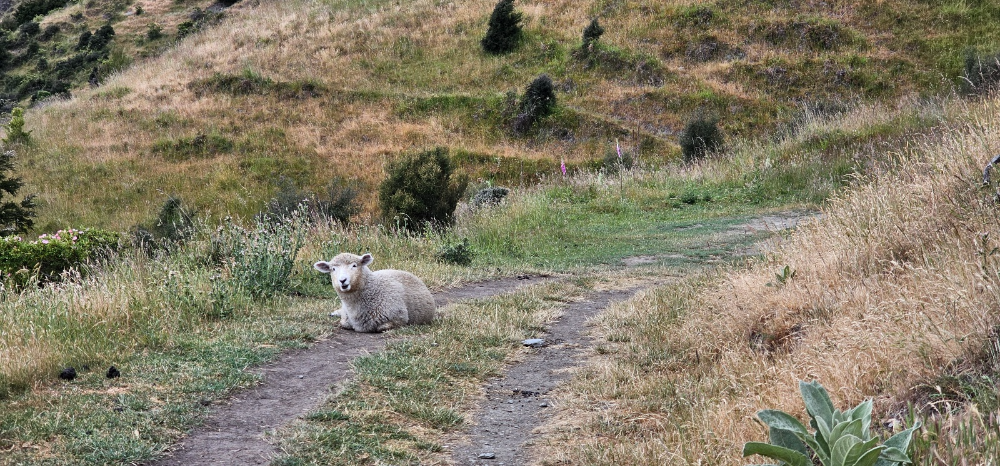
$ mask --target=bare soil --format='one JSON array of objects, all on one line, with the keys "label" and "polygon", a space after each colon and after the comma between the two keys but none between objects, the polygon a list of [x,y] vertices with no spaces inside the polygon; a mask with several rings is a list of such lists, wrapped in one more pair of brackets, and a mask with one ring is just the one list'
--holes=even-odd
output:
[{"label": "bare soil", "polygon": [[[356,357],[381,351],[390,336],[379,334],[366,334],[337,329],[331,336],[306,349],[291,351],[283,355],[277,360],[258,369],[264,382],[255,388],[237,393],[231,397],[226,405],[218,407],[205,423],[191,432],[184,439],[167,450],[165,458],[148,464],[152,466],[211,465],[267,465],[279,453],[268,440],[268,435],[318,407],[330,394],[331,389],[352,375],[351,363]],[[436,293],[435,300],[439,307],[458,300],[481,298],[512,290],[518,287],[543,281],[549,277],[523,275],[518,277],[473,284]]]},{"label": "bare soil", "polygon": [[540,338],[545,339],[545,346],[532,349],[529,357],[509,369],[506,375],[490,380],[486,386],[486,396],[478,412],[473,414],[475,424],[453,450],[452,459],[456,465],[487,465],[508,466],[529,464],[530,446],[533,440],[533,429],[544,424],[550,416],[553,404],[548,394],[572,375],[570,370],[584,360],[594,343],[587,334],[585,324],[588,319],[597,315],[612,302],[627,299],[636,290],[593,293],[586,300],[569,305],[560,318],[550,325],[548,333]]}]

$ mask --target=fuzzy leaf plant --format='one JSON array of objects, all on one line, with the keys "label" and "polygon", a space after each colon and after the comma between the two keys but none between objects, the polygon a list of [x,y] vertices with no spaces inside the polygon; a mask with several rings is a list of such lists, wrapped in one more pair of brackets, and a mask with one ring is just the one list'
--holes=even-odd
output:
[{"label": "fuzzy leaf plant", "polygon": [[777,466],[814,466],[814,459],[824,466],[893,466],[910,464],[912,460],[906,455],[913,432],[920,427],[919,423],[910,428],[896,434],[880,445],[878,437],[873,436],[870,431],[872,404],[871,400],[864,401],[855,408],[843,412],[834,408],[828,393],[818,382],[802,382],[799,386],[814,433],[810,432],[798,419],[780,410],[763,410],[757,413],[758,418],[769,427],[770,443],[746,442],[743,451],[744,458],[755,454],[777,460]]}]

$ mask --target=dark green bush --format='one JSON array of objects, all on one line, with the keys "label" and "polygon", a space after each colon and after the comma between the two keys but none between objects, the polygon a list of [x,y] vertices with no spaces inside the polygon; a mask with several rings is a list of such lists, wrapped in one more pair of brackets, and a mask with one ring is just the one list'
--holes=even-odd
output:
[{"label": "dark green bush", "polygon": [[22,35],[30,37],[38,34],[41,30],[39,23],[32,21],[30,21],[23,24],[19,27],[19,30]]},{"label": "dark green bush", "polygon": [[154,22],[149,24],[147,29],[146,36],[147,41],[154,41],[162,37],[163,37],[162,27],[158,24]]},{"label": "dark green bush", "polygon": [[488,207],[498,205],[506,198],[510,191],[508,188],[500,187],[489,187],[478,190],[471,200],[471,203],[474,208]]},{"label": "dark green bush", "polygon": [[470,246],[467,238],[463,238],[461,242],[452,244],[450,243],[443,245],[438,251],[436,255],[438,261],[463,266],[467,266],[471,264],[475,256],[474,252]]},{"label": "dark green bush", "polygon": [[515,118],[513,126],[516,134],[525,134],[542,118],[552,113],[556,103],[553,82],[548,76],[543,74],[532,81],[527,88],[519,103],[519,113]]},{"label": "dark green bush", "polygon": [[440,147],[411,156],[407,156],[387,167],[388,177],[379,187],[379,198],[382,215],[385,221],[394,221],[412,230],[422,229],[426,224],[447,225],[452,223],[455,209],[468,183],[465,177],[453,176],[454,167],[447,149]]},{"label": "dark green bush", "polygon": [[[33,219],[36,215],[35,211],[34,194],[25,197],[19,202],[9,200],[0,202],[0,236],[4,237],[28,231],[33,225]],[[13,171],[15,152],[10,150],[0,153],[0,199],[5,193],[11,197],[16,196],[23,184],[22,178],[9,175]],[[19,108],[15,108],[15,112],[19,111],[24,112]],[[12,134],[9,129],[8,135]]]},{"label": "dark green bush", "polygon": [[40,41],[46,41],[50,39],[60,32],[60,27],[55,24],[50,24],[43,29],[39,38]]},{"label": "dark green bush", "polygon": [[81,274],[86,272],[81,268],[88,260],[100,258],[118,249],[120,237],[118,233],[100,230],[84,229],[85,230],[65,229],[52,234],[43,234],[35,240],[28,241],[16,236],[10,236],[0,239],[0,270],[3,274],[5,285],[24,286],[34,283],[58,281],[62,273],[71,269],[77,269]]},{"label": "dark green bush", "polygon": [[102,50],[109,44],[115,35],[115,31],[111,25],[103,25],[92,34],[89,43],[89,48],[92,50]]},{"label": "dark green bush", "polygon": [[967,94],[985,94],[994,90],[1000,87],[1000,53],[992,55],[984,56],[978,54],[972,50],[968,50],[966,54],[964,65],[963,86],[963,91]]},{"label": "dark green bush", "polygon": [[88,48],[90,44],[90,40],[93,35],[91,31],[87,30],[82,32],[78,39],[78,42],[75,48],[77,50],[82,50]]},{"label": "dark green bush", "polygon": [[723,142],[723,137],[718,127],[718,119],[714,118],[698,117],[688,123],[680,137],[679,141],[682,151],[684,161],[688,163],[704,158],[709,152],[713,152],[721,149]]},{"label": "dark green bush", "polygon": [[584,30],[582,40],[582,50],[586,53],[599,38],[604,34],[605,30],[599,23],[597,18],[594,18]]},{"label": "dark green bush", "polygon": [[497,55],[509,53],[515,50],[523,34],[520,23],[523,15],[514,9],[513,0],[500,0],[496,5],[489,19],[487,32],[481,41],[481,45],[484,51],[490,54]]},{"label": "dark green bush", "polygon": [[14,11],[13,17],[16,24],[20,25],[30,21],[37,16],[46,14],[51,11],[62,7],[67,4],[67,0],[27,0],[19,3]]}]

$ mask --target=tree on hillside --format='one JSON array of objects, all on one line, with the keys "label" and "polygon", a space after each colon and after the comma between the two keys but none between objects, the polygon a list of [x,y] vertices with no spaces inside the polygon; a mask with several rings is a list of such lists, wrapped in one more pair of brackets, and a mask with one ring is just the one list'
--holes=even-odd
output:
[{"label": "tree on hillside", "polygon": [[7,236],[26,232],[33,227],[33,219],[36,215],[35,210],[34,195],[27,196],[19,202],[11,200],[2,201],[5,192],[9,197],[14,197],[23,185],[21,178],[13,176],[9,173],[13,171],[15,154],[13,150],[7,150],[0,153],[0,236]]},{"label": "tree on hillside", "polygon": [[487,33],[481,41],[482,49],[489,54],[497,55],[509,53],[516,49],[522,34],[520,23],[523,14],[514,10],[513,0],[500,0],[495,7],[489,20]]}]

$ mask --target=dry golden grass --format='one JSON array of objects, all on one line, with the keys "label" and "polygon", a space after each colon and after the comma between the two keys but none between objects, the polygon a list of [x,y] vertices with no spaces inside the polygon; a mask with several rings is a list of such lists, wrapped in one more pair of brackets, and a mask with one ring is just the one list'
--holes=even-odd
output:
[{"label": "dry golden grass", "polygon": [[[597,322],[607,344],[562,396],[560,416],[547,428],[547,444],[540,454],[541,464],[743,464],[740,454],[743,442],[766,440],[766,429],[753,420],[757,410],[774,408],[804,416],[797,380],[820,380],[841,409],[874,397],[876,419],[901,419],[907,402],[922,403],[919,387],[950,371],[973,370],[987,351],[1000,302],[1000,262],[995,254],[1000,228],[992,190],[980,188],[981,167],[1000,147],[999,99],[975,106],[953,102],[941,112],[969,111],[965,122],[911,144],[892,157],[895,161],[825,206],[822,218],[804,226],[761,261],[701,280],[701,284],[657,289],[613,308]],[[796,274],[783,284],[775,277],[787,264]]]},{"label": "dry golden grass", "polygon": [[[657,44],[685,45],[688,33],[659,23],[698,4],[690,1],[614,3],[603,9],[566,0],[520,3],[529,40],[513,55],[498,58],[483,55],[478,44],[494,1],[449,3],[421,0],[402,4],[340,1],[316,2],[296,0],[285,2],[241,2],[230,8],[221,24],[189,36],[155,58],[143,60],[94,89],[77,89],[72,99],[30,111],[26,119],[37,145],[22,152],[27,190],[42,194],[41,227],[94,226],[125,229],[152,216],[168,194],[176,195],[205,212],[253,215],[275,190],[277,178],[286,177],[317,191],[334,175],[354,179],[366,186],[362,201],[368,213],[376,211],[374,188],[382,179],[385,162],[407,153],[440,145],[504,157],[578,163],[602,157],[616,137],[632,148],[642,140],[657,141],[659,149],[642,154],[651,161],[668,159],[676,154],[674,139],[694,110],[706,104],[692,94],[717,96],[741,129],[760,128],[749,122],[765,113],[743,112],[771,99],[765,91],[728,78],[728,61],[694,62]],[[559,94],[560,102],[583,120],[571,138],[514,138],[491,123],[477,122],[474,108],[410,115],[397,110],[408,99],[458,95],[489,99],[511,90],[520,91],[541,72],[553,73],[572,90]],[[665,60],[662,88],[635,78],[633,69],[591,70],[569,57],[589,19],[599,14],[607,32],[601,41],[629,56]],[[280,82],[316,81],[330,91],[313,98],[286,99],[273,95],[236,96],[217,92],[195,93],[188,85],[218,74],[237,75],[247,70]],[[152,152],[154,143],[192,137],[201,133],[216,133],[246,147],[230,154],[214,154],[200,160],[170,161]],[[189,7],[205,4],[147,1],[144,15],[129,15],[118,25],[123,35],[142,32],[154,18],[171,35]],[[742,19],[729,17],[711,32],[723,43],[745,47],[750,63],[774,56],[799,57],[800,51],[765,48],[742,36]],[[59,11],[45,21],[65,22],[81,5]],[[261,145],[262,134],[280,130],[285,139]],[[274,166],[259,167],[260,159],[275,159]]]}]

